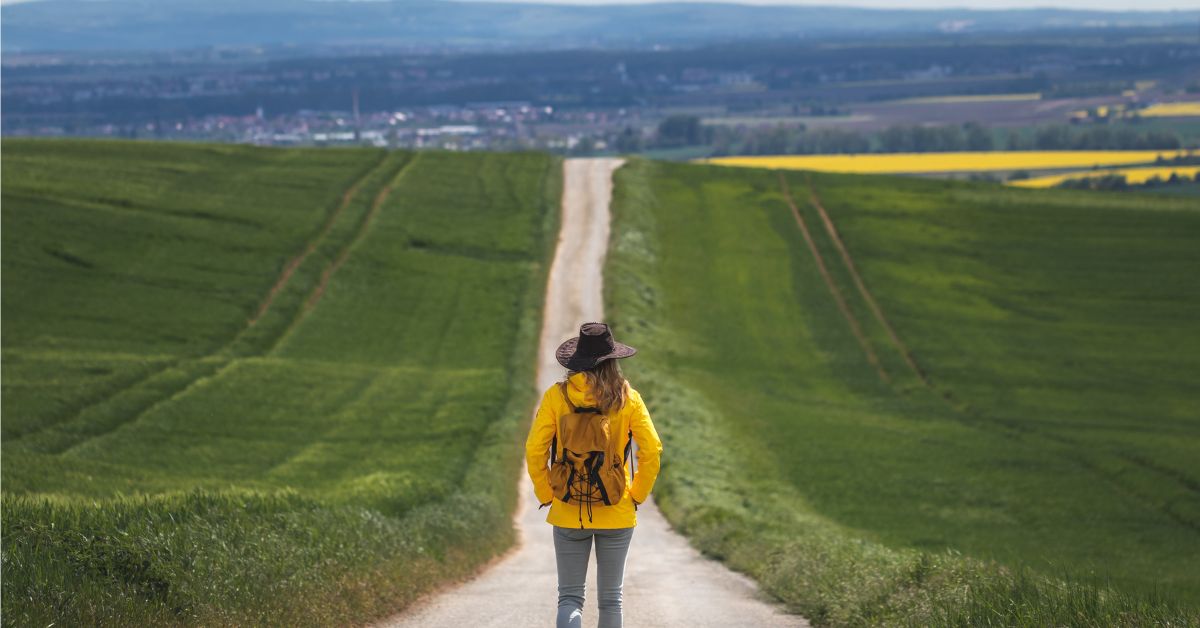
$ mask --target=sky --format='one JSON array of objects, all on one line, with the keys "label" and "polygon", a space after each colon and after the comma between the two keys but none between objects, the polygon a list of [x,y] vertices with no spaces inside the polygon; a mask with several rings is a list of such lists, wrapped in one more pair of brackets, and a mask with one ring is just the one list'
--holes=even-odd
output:
[{"label": "sky", "polygon": [[[1193,9],[1200,7],[1196,0],[916,0],[721,0],[748,4],[811,5],[888,8],[894,9],[915,8],[950,8],[997,9],[1047,7],[1103,10],[1107,11]],[[584,4],[589,5],[623,3],[639,3],[645,0],[517,0],[559,4]],[[0,5],[7,5],[33,0],[0,0]]]},{"label": "sky", "polygon": [[[764,4],[802,6],[807,5],[904,9],[943,8],[996,9],[1021,8],[1040,8],[1044,7],[1109,11],[1195,9],[1200,8],[1198,0],[981,0],[705,0],[710,1],[732,2],[742,4]],[[642,3],[648,0],[518,0],[522,1],[561,4],[580,4],[584,5]],[[654,1],[680,1],[676,0],[649,0]]]}]

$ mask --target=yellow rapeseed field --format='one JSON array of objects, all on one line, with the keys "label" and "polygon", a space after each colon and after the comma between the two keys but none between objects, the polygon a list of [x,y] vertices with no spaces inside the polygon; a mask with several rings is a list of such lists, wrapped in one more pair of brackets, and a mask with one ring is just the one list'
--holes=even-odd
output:
[{"label": "yellow rapeseed field", "polygon": [[780,169],[812,170],[847,173],[918,173],[1056,169],[1100,167],[1151,163],[1161,156],[1167,160],[1183,153],[1175,150],[1157,150],[1153,151],[1002,151],[833,155],[747,156],[713,158],[701,161],[718,165]]},{"label": "yellow rapeseed field", "polygon": [[1182,166],[1176,167],[1124,168],[1077,172],[1018,180],[1008,182],[1008,185],[1031,188],[1046,188],[1058,185],[1064,181],[1071,179],[1093,178],[1108,175],[1124,175],[1128,184],[1141,184],[1156,176],[1164,180],[1168,179],[1173,173],[1193,179],[1200,173],[1200,166]]},{"label": "yellow rapeseed field", "polygon": [[1152,105],[1137,112],[1143,117],[1181,117],[1200,116],[1200,101],[1194,101],[1192,102],[1186,102],[1164,103]]}]

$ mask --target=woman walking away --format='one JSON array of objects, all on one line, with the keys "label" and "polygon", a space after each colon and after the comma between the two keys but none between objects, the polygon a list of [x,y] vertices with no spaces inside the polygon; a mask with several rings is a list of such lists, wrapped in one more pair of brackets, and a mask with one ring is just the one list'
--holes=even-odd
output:
[{"label": "woman walking away", "polygon": [[[632,356],[637,350],[614,340],[608,325],[601,323],[585,323],[577,336],[562,343],[555,352],[558,362],[568,370],[566,378],[545,390],[526,442],[527,468],[541,507],[550,506],[545,520],[552,525],[558,577],[557,628],[581,627],[586,574],[593,538],[596,546],[599,628],[622,627],[622,586],[627,553],[636,521],[635,510],[649,496],[659,471],[662,445],[640,394],[624,379],[616,360]],[[636,466],[630,458],[633,442],[637,443]]]}]

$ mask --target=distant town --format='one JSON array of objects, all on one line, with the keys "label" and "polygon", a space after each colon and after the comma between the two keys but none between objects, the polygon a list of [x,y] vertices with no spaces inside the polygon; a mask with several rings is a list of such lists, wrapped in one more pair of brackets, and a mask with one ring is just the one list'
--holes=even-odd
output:
[{"label": "distant town", "polygon": [[737,154],[831,153],[1042,148],[1172,148],[1200,146],[1200,130],[1184,107],[1200,102],[1200,50],[1172,29],[1114,31],[1101,49],[1086,31],[1050,37],[1043,34],[904,37],[846,40],[835,46],[818,42],[770,42],[701,46],[686,50],[404,53],[384,51],[311,57],[282,56],[256,47],[164,53],[9,53],[4,56],[3,131],[4,136],[76,136],[231,142],[265,145],[353,145],[460,150],[543,150],[566,154],[651,153],[666,158]]}]

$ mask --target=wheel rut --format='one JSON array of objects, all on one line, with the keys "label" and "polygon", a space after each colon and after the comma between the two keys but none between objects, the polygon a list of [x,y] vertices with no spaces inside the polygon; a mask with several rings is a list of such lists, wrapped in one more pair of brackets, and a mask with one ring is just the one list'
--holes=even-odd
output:
[{"label": "wheel rut", "polygon": [[[976,408],[961,400],[949,389],[931,380],[926,371],[916,361],[907,345],[893,327],[879,304],[864,282],[850,253],[817,192],[810,175],[805,174],[809,202],[818,214],[852,281],[878,323],[883,327],[895,349],[923,386],[944,402],[962,423],[977,429],[987,429],[1007,438],[1034,438],[1057,450],[1060,455],[1097,476],[1099,480],[1112,489],[1147,508],[1194,532],[1200,532],[1200,523],[1189,514],[1177,512],[1169,501],[1149,495],[1132,484],[1128,474],[1143,473],[1154,476],[1157,480],[1177,487],[1176,494],[1187,500],[1200,492],[1200,484],[1185,474],[1168,466],[1155,464],[1124,452],[1092,449],[1068,435],[1051,433],[1030,425],[996,421],[984,415]],[[815,256],[819,256],[813,244],[812,239],[788,191],[786,179],[781,172],[780,179],[785,195]],[[1129,466],[1117,471],[1104,462],[1104,458],[1121,460]],[[822,275],[830,282],[830,276],[822,269]],[[851,326],[860,330],[856,322],[851,320]]]},{"label": "wheel rut", "polygon": [[[261,301],[253,316],[225,344],[203,356],[172,360],[160,368],[79,409],[72,418],[48,426],[39,433],[29,433],[32,449],[48,453],[61,454],[76,451],[89,442],[135,423],[154,409],[177,398],[200,383],[217,377],[241,356],[265,354],[267,350],[254,348],[246,339],[275,302],[277,296],[288,286],[296,272],[329,239],[334,227],[367,183],[387,170],[391,162],[386,152],[344,191],[339,202],[330,213],[315,236],[310,239],[303,252],[288,262]],[[375,213],[397,178],[411,164],[411,159],[401,163],[396,172],[379,193],[363,221],[364,226]],[[308,308],[300,307],[291,318],[290,329]],[[363,233],[360,227],[351,243],[342,249],[344,254]],[[344,260],[345,255],[339,256],[330,266]],[[330,273],[328,266],[323,274],[326,282]],[[280,333],[270,345],[279,341]]]},{"label": "wheel rut", "polygon": [[254,314],[248,321],[247,326],[253,326],[267,311],[271,306],[280,290],[286,285],[294,273],[300,266],[318,247],[329,234],[337,220],[351,203],[362,186],[380,169],[385,166],[386,154],[372,167],[343,192],[340,202],[327,218],[321,229],[314,238],[310,239],[304,250],[291,259],[286,265],[274,284],[270,288]]},{"label": "wheel rut", "polygon": [[779,177],[782,193],[799,227],[808,248],[812,254],[818,270],[835,301],[838,308],[850,327],[851,331],[867,359],[881,379],[886,383],[891,383],[891,378],[885,369],[858,319],[854,314],[840,288],[832,276],[805,220],[792,195],[785,176],[781,173]]},{"label": "wheel rut", "polygon": [[928,387],[929,382],[924,372],[916,362],[907,346],[901,339],[885,315],[873,295],[864,283],[852,258],[834,224],[816,192],[810,176],[805,176],[811,205],[816,209],[821,218],[827,233],[838,252],[857,289],[871,310],[875,318],[885,330],[894,346],[914,374]]}]

